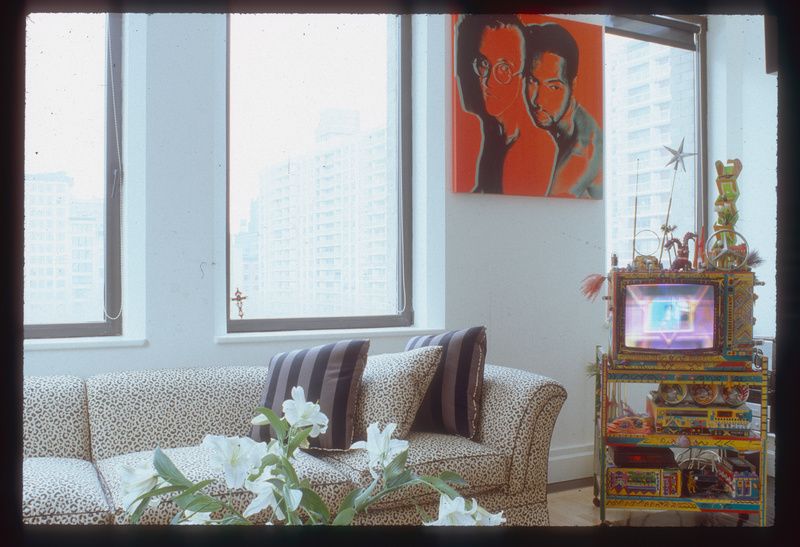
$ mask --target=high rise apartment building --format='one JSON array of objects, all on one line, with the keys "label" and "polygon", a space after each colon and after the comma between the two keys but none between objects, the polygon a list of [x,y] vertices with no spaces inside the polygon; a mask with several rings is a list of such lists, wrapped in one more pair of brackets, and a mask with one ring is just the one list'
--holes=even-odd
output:
[{"label": "high rise apartment building", "polygon": [[103,200],[99,198],[76,198],[73,193],[74,180],[64,172],[25,174],[24,265],[24,318],[26,323],[52,323],[102,321],[104,288],[104,223]]},{"label": "high rise apartment building", "polygon": [[[695,156],[685,158],[686,173],[680,167],[675,175],[674,165],[665,166],[673,155],[663,147],[677,148],[684,137],[684,152],[696,152],[695,125],[695,69],[693,52],[662,45],[606,34],[605,47],[605,182],[607,190],[607,251],[618,255],[620,264],[629,264],[633,255],[634,211],[636,207],[636,231],[650,230],[656,234],[642,233],[637,239],[637,249],[644,255],[656,250],[669,207],[669,224],[678,226],[673,237],[682,238],[685,232],[695,230]],[[668,207],[674,175],[675,183],[672,205]],[[638,179],[638,204],[636,199]],[[668,260],[665,252],[663,262]]]},{"label": "high rise apartment building", "polygon": [[[231,290],[238,286],[247,296],[244,318],[338,316],[394,313],[397,307],[396,178],[387,166],[387,141],[385,128],[361,132],[356,112],[343,110],[324,111],[316,133],[316,143],[307,153],[267,166],[260,179],[258,195],[252,203],[250,218],[245,229],[232,236],[231,263]],[[232,306],[231,317],[236,319],[238,311]]]}]

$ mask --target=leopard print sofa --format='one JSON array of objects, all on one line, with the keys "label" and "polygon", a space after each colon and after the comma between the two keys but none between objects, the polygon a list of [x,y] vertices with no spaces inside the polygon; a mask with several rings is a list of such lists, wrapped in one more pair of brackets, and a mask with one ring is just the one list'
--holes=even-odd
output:
[{"label": "leopard print sofa", "polygon": [[[215,471],[201,441],[206,434],[246,436],[266,378],[266,367],[241,366],[150,370],[103,374],[83,379],[71,376],[25,376],[23,391],[23,486],[22,515],[24,524],[125,524],[130,522],[122,507],[120,472],[122,466],[152,458],[153,450],[159,446],[190,479],[197,481],[210,478],[219,479],[207,489],[213,496],[226,490],[221,473]],[[491,512],[503,511],[509,525],[548,525],[546,489],[549,450],[553,426],[567,394],[562,385],[551,379],[525,371],[486,364],[481,413],[473,440],[453,435],[411,431],[407,437],[409,445],[408,467],[420,474],[436,474],[447,469],[460,474],[468,484],[458,489],[465,497],[474,497]],[[366,451],[353,450],[332,452],[311,451],[299,452],[296,467],[299,477],[308,478],[327,505],[334,510],[351,489],[370,483]],[[435,516],[438,497],[432,491],[416,486],[391,493],[355,521],[357,525],[419,525],[418,507]],[[167,495],[144,511],[142,524],[166,524],[179,511]],[[230,500],[241,512],[254,495],[244,489],[231,493]]]}]

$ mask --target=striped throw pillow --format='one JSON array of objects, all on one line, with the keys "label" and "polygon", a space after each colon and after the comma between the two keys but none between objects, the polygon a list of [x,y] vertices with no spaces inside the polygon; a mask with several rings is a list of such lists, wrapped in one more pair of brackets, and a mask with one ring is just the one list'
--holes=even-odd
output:
[{"label": "striped throw pillow", "polygon": [[437,335],[420,336],[410,339],[406,346],[406,350],[427,346],[441,346],[443,350],[437,369],[414,421],[414,430],[430,431],[455,434],[471,439],[476,431],[481,399],[486,350],[486,328],[481,326],[455,331],[451,331]]},{"label": "striped throw pillow", "polygon": [[[272,357],[259,404],[274,411],[278,416],[282,416],[282,402],[291,398],[291,389],[295,386],[302,386],[307,401],[319,403],[320,409],[328,418],[327,431],[315,438],[308,438],[310,447],[331,450],[348,450],[353,441],[354,415],[370,341],[360,339],[339,341],[335,343],[281,353]],[[257,441],[267,441],[272,435],[271,426],[252,426],[250,436]]]}]

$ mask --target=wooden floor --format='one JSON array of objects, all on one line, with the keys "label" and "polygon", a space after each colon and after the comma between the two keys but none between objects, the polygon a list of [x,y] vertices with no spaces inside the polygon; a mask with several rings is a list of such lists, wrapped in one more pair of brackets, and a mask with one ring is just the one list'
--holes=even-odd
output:
[{"label": "wooden floor", "polygon": [[[591,479],[587,479],[560,486],[556,484],[553,490],[548,492],[548,506],[551,526],[596,526],[600,524],[600,509],[593,504],[594,495]],[[686,527],[709,526],[736,526],[737,520],[735,515],[725,514],[681,512],[675,511],[634,511],[619,509],[606,509],[606,520],[614,525],[631,526],[667,526]],[[756,526],[757,517],[753,515],[743,524],[747,526]],[[774,511],[768,510],[767,514],[768,526],[774,523]]]}]

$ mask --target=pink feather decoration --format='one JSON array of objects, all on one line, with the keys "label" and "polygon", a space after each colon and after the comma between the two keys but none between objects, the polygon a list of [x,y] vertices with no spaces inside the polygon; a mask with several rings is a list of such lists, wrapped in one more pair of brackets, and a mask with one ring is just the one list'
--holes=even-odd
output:
[{"label": "pink feather decoration", "polygon": [[581,291],[587,299],[594,301],[599,293],[606,279],[606,276],[601,274],[591,274],[582,280]]}]

